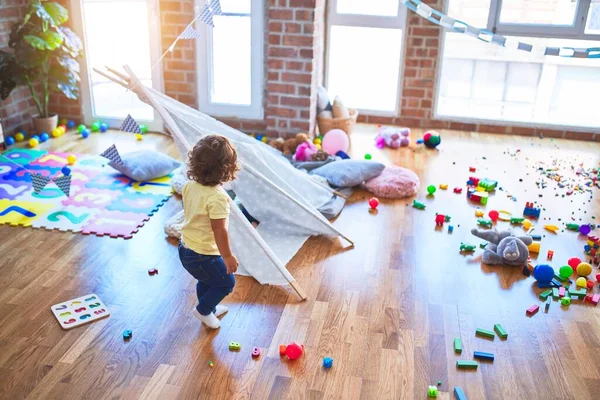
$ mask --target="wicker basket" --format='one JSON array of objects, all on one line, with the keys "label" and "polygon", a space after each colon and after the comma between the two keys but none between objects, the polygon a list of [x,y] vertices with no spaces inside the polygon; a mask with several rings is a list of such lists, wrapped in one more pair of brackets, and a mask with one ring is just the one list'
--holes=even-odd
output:
[{"label": "wicker basket", "polygon": [[349,109],[350,117],[348,118],[328,118],[320,116],[317,116],[317,122],[320,134],[323,135],[329,131],[333,129],[340,129],[344,131],[347,135],[351,134],[355,124],[356,124],[358,115],[358,111],[354,109]]}]

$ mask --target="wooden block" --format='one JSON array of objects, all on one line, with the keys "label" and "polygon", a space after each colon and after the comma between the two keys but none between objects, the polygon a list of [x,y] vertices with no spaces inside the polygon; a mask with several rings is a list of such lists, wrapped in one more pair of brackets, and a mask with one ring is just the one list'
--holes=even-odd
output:
[{"label": "wooden block", "polygon": [[565,282],[567,279],[560,276],[561,275],[555,274],[554,275],[554,279],[555,279],[561,282]]},{"label": "wooden block", "polygon": [[600,301],[600,294],[594,294],[591,301],[592,304],[597,305]]},{"label": "wooden block", "polygon": [[458,386],[454,387],[454,393],[456,400],[467,400],[467,398],[462,388]]},{"label": "wooden block", "polygon": [[577,289],[571,288],[570,290],[569,288],[569,293],[571,296],[584,297],[587,293],[586,289],[585,288]]},{"label": "wooden block", "polygon": [[462,353],[462,342],[460,338],[455,338],[454,341],[454,349],[456,353]]},{"label": "wooden block", "polygon": [[477,328],[476,331],[476,335],[481,336],[482,336],[493,339],[495,338],[495,336],[494,332],[488,330],[480,329],[482,328]]},{"label": "wooden block", "polygon": [[474,361],[462,360],[460,360],[456,362],[456,367],[462,369],[477,369],[478,365],[478,362]]},{"label": "wooden block", "polygon": [[553,288],[552,291],[552,296],[554,300],[558,300],[559,296],[559,289],[557,288]]},{"label": "wooden block", "polygon": [[545,301],[552,293],[552,289],[548,289],[539,294],[540,299],[544,300]]},{"label": "wooden block", "polygon": [[565,289],[564,287],[560,287],[559,290],[559,297],[561,298],[565,296]]},{"label": "wooden block", "polygon": [[501,324],[495,324],[494,327],[494,329],[500,338],[501,337],[502,339],[506,339],[508,338],[508,334]]},{"label": "wooden block", "polygon": [[493,353],[489,353],[476,351],[474,353],[474,358],[479,359],[487,360],[489,361],[493,361],[494,359],[494,355]]},{"label": "wooden block", "polygon": [[279,345],[279,352],[280,356],[282,356],[286,355],[286,347],[288,346],[281,344],[283,345]]},{"label": "wooden block", "polygon": [[527,309],[526,312],[527,315],[531,316],[538,312],[539,310],[539,305],[533,305]]}]

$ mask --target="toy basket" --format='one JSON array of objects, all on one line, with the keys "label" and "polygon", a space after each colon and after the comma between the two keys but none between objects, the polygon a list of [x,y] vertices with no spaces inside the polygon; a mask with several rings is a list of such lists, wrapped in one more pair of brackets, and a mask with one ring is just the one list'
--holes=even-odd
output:
[{"label": "toy basket", "polygon": [[344,131],[347,135],[350,135],[357,121],[358,111],[354,109],[349,109],[350,117],[348,118],[328,118],[320,116],[317,116],[317,122],[320,134],[323,135],[329,131],[333,129],[340,129]]}]

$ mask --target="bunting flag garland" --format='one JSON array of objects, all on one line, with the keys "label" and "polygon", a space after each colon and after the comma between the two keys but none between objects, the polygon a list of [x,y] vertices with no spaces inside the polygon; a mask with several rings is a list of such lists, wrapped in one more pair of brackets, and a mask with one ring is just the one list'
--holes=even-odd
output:
[{"label": "bunting flag garland", "polygon": [[114,144],[111,146],[102,153],[101,152],[100,156],[106,158],[116,165],[123,165],[123,162],[117,149],[115,145]]},{"label": "bunting flag garland", "polygon": [[39,194],[51,180],[51,178],[42,175],[37,173],[30,173],[31,178],[33,187],[36,194]]},{"label": "bunting flag garland", "polygon": [[124,132],[136,133],[142,133],[140,128],[136,121],[128,114],[126,118],[122,124],[120,128],[120,130]]},{"label": "bunting flag garland", "polygon": [[462,21],[454,19],[432,8],[420,0],[400,0],[400,2],[413,12],[433,23],[458,33],[463,33],[487,43],[493,43],[502,47],[526,51],[531,53],[549,56],[556,56],[572,58],[600,58],[600,47],[592,48],[552,47],[542,46],[536,46],[518,41],[490,31],[486,29],[482,29],[474,27]]},{"label": "bunting flag garland", "polygon": [[188,25],[184,31],[179,35],[179,39],[185,40],[194,39],[201,37],[200,33],[192,26]]},{"label": "bunting flag garland", "polygon": [[53,181],[64,194],[65,194],[68,198],[70,194],[71,180],[71,175],[66,175],[59,177],[51,179],[53,180]]},{"label": "bunting flag garland", "polygon": [[202,22],[212,27],[214,27],[213,18],[213,14],[211,10],[207,4],[205,4],[202,8],[199,17]]},{"label": "bunting flag garland", "polygon": [[221,15],[222,13],[221,5],[220,4],[220,0],[211,0],[209,4],[209,6],[212,11],[213,15]]}]

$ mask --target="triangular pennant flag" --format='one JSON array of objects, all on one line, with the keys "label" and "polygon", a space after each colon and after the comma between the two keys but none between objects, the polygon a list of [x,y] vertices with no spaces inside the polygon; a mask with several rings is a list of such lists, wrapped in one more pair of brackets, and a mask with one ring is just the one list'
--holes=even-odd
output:
[{"label": "triangular pennant flag", "polygon": [[69,197],[70,193],[71,181],[71,175],[67,175],[59,177],[51,179],[53,180],[53,181],[66,196]]},{"label": "triangular pennant flag", "polygon": [[35,194],[39,194],[50,181],[51,179],[48,177],[35,173],[30,173],[31,178]]},{"label": "triangular pennant flag", "polygon": [[113,145],[100,154],[100,156],[106,158],[116,165],[123,165],[123,163],[119,153],[115,145],[113,143]]},{"label": "triangular pennant flag", "polygon": [[209,4],[209,6],[212,11],[213,15],[221,15],[222,13],[220,2],[220,0],[211,0]]},{"label": "triangular pennant flag", "polygon": [[200,33],[194,28],[190,25],[186,27],[186,28],[179,36],[180,39],[195,39],[201,37]]},{"label": "triangular pennant flag", "polygon": [[122,124],[120,128],[120,130],[124,132],[137,133],[142,133],[140,128],[136,121],[128,114],[128,115]]},{"label": "triangular pennant flag", "polygon": [[208,5],[206,3],[202,8],[200,14],[200,18],[202,22],[212,27],[214,27],[213,18],[213,14]]}]

